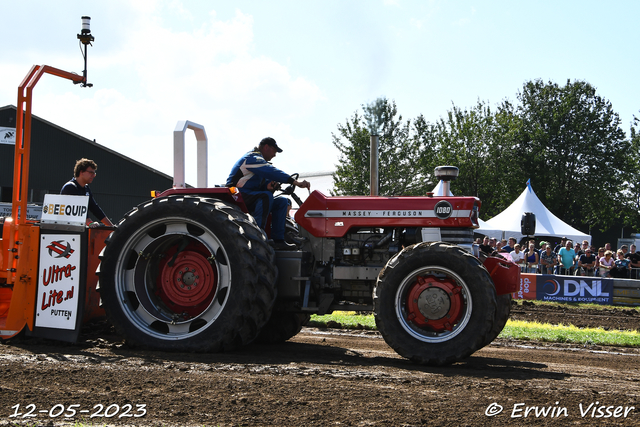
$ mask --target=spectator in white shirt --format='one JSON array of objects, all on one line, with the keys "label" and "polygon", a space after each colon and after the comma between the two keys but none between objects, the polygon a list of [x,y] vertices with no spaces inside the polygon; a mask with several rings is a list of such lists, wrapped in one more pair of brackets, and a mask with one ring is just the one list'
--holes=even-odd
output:
[{"label": "spectator in white shirt", "polygon": [[514,250],[510,253],[511,259],[517,264],[522,267],[525,265],[525,258],[524,253],[520,250],[521,248],[520,244],[515,244],[514,246]]}]

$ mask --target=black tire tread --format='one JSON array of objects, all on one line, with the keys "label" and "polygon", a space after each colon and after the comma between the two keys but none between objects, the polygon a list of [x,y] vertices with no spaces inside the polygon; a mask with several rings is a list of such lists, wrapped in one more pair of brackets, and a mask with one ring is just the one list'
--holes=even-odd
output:
[{"label": "black tire tread", "polygon": [[258,336],[255,342],[262,344],[277,344],[282,343],[297,335],[301,330],[303,326],[307,324],[310,319],[310,314],[301,313],[278,311],[274,311],[271,317]]},{"label": "black tire tread", "polygon": [[482,347],[488,345],[495,340],[504,328],[510,316],[511,304],[512,298],[511,294],[504,294],[496,297],[496,308],[493,326],[491,332],[487,337]]},{"label": "black tire tread", "polygon": [[[263,232],[255,225],[255,221],[235,207],[215,199],[205,199],[193,196],[170,196],[143,203],[126,214],[115,231],[107,239],[105,249],[100,257],[101,263],[98,269],[100,294],[107,316],[118,332],[132,345],[162,350],[207,352],[229,351],[253,341],[270,316],[276,296],[275,279],[277,275],[275,264],[275,252],[269,246]],[[170,216],[195,218],[215,228],[215,234],[225,245],[225,249],[234,263],[232,267],[232,282],[225,307],[219,317],[200,334],[181,340],[161,340],[151,336],[139,329],[128,320],[119,301],[115,287],[116,276],[115,267],[120,251],[134,232],[156,218]]]},{"label": "black tire tread", "polygon": [[[489,274],[478,259],[457,246],[441,242],[425,243],[409,246],[391,258],[379,275],[374,294],[374,315],[378,329],[387,343],[399,354],[419,364],[438,366],[450,364],[463,360],[482,347],[492,332],[496,307],[496,299],[495,290]],[[455,272],[463,278],[473,295],[473,310],[468,324],[462,332],[448,341],[437,343],[424,343],[414,338],[405,331],[397,318],[394,307],[394,299],[397,288],[405,277],[413,271],[427,265],[432,265],[445,267]]]}]

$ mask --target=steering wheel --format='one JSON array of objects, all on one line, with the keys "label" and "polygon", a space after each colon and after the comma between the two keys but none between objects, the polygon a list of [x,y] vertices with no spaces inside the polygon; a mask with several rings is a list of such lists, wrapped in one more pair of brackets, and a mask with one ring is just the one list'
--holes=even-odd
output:
[{"label": "steering wheel", "polygon": [[[301,206],[303,202],[302,201],[296,193],[295,195],[295,188],[296,188],[294,184],[289,184],[285,189],[281,190],[281,195],[285,195],[290,196],[295,200],[299,207],[300,206]],[[297,181],[299,177],[299,173],[295,173],[290,176],[295,180],[293,181]]]}]

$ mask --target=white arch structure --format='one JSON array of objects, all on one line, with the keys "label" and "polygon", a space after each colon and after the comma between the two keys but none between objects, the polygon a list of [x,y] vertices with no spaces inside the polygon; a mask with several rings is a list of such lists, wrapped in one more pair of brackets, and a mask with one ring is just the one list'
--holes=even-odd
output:
[{"label": "white arch structure", "polygon": [[208,171],[208,141],[204,127],[196,123],[189,121],[179,121],[174,130],[174,177],[173,188],[186,188],[185,175],[185,136],[187,129],[192,129],[195,134],[197,142],[197,188],[206,188],[208,181],[207,177]]}]

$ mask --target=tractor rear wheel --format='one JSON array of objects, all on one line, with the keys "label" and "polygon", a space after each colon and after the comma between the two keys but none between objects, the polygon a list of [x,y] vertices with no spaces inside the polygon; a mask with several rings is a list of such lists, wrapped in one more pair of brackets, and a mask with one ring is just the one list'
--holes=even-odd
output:
[{"label": "tractor rear wheel", "polygon": [[450,364],[464,359],[483,346],[492,332],[496,307],[496,294],[490,275],[478,259],[457,246],[441,242],[431,243],[420,243],[406,248],[391,259],[380,274],[374,294],[374,306],[376,325],[387,343],[401,355],[417,363],[429,365],[441,365]]},{"label": "tractor rear wheel", "polygon": [[307,324],[310,319],[310,315],[302,313],[296,313],[280,311],[274,311],[271,317],[267,323],[262,329],[256,341],[262,344],[278,344],[286,341],[298,334],[301,330],[303,326]]},{"label": "tractor rear wheel", "polygon": [[99,269],[99,292],[108,317],[117,330],[130,344],[163,350],[192,351],[225,351],[252,342],[270,317],[276,295],[275,280],[277,276],[274,251],[267,243],[266,237],[251,218],[234,207],[218,200],[187,196],[172,196],[153,200],[139,206],[127,214],[107,241]]}]

